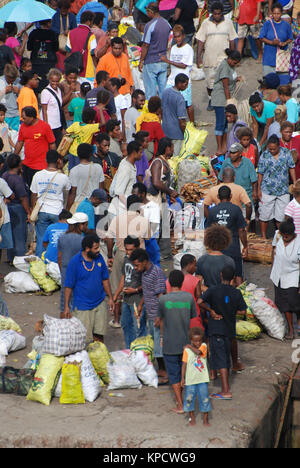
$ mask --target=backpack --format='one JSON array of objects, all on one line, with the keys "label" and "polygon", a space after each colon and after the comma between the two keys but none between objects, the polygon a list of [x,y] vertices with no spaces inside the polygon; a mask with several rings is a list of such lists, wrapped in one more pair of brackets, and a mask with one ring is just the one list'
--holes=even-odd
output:
[{"label": "backpack", "polygon": [[87,48],[90,37],[93,33],[89,32],[84,46],[81,52],[79,51],[71,53],[65,60],[64,62],[65,66],[65,69],[70,68],[75,68],[78,70],[78,74],[82,72],[84,68],[83,60],[83,56]]}]

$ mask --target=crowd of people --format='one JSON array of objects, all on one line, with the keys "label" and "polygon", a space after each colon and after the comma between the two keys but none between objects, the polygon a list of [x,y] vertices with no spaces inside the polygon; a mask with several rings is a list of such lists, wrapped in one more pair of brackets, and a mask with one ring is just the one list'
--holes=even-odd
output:
[{"label": "crowd of people", "polygon": [[[34,24],[5,23],[0,32],[0,251],[6,250],[7,261],[12,264],[15,256],[34,255],[59,264],[62,278],[60,310],[62,318],[78,317],[87,328],[87,341],[103,340],[107,332],[107,310],[111,313],[110,327],[123,329],[126,348],[138,337],[152,334],[160,384],[171,384],[176,398],[175,413],[189,413],[190,424],[195,425],[195,399],[198,394],[204,425],[209,424],[210,399],[232,399],[228,370],[239,371],[245,368],[239,357],[235,331],[235,314],[243,314],[247,307],[237,287],[244,281],[243,258],[247,257],[247,232],[258,230],[263,239],[275,227],[271,280],[275,287],[275,301],[288,323],[287,339],[300,330],[299,264],[300,252],[300,142],[299,97],[295,88],[300,70],[300,1],[262,2],[258,0],[209,0],[200,6],[196,0],[123,1],[49,0],[47,4],[56,10],[53,17]],[[170,212],[184,203],[177,191],[169,159],[180,154],[187,123],[195,124],[194,106],[199,98],[192,97],[192,66],[204,69],[207,92],[207,112],[215,111],[215,148],[210,167],[219,183],[209,190],[203,201],[205,221],[204,243],[208,254],[198,258],[186,253],[181,259],[181,270],[172,270],[167,279],[161,262],[172,260]],[[246,37],[250,42],[254,61],[261,63],[262,80],[244,104],[245,114],[235,97],[240,80],[239,66],[246,52]],[[221,391],[209,395],[207,384],[220,373]],[[6,304],[0,299],[0,313],[7,314]],[[293,313],[299,320],[294,330]],[[130,26],[121,20],[130,16]]]}]

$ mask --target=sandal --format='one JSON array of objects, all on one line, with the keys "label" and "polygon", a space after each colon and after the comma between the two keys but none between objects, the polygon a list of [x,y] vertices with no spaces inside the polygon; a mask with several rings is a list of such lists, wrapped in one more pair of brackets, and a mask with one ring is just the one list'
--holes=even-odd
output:
[{"label": "sandal", "polygon": [[226,400],[232,400],[232,396],[230,397],[226,397],[219,393],[214,393],[210,395],[209,398],[213,399]]}]

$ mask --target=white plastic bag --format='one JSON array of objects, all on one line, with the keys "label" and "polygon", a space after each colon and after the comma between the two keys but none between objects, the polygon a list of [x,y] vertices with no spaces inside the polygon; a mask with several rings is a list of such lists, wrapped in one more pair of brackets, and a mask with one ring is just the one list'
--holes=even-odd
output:
[{"label": "white plastic bag", "polygon": [[192,81],[196,81],[205,79],[205,76],[204,72],[202,68],[199,68],[194,64],[192,68],[190,77]]},{"label": "white plastic bag", "polygon": [[40,290],[39,286],[34,280],[30,274],[22,271],[17,272],[12,272],[8,274],[4,277],[4,285],[6,293],[23,293],[36,292]]},{"label": "white plastic bag", "polygon": [[13,330],[4,330],[0,331],[0,354],[4,355],[8,355],[9,352],[16,351],[22,349],[26,347],[26,338],[15,331]]},{"label": "white plastic bag", "polygon": [[124,388],[141,388],[142,386],[136,375],[134,367],[130,362],[123,361],[117,362],[112,362],[107,363],[107,368],[109,375],[109,383],[108,390],[112,390]]},{"label": "white plastic bag", "polygon": [[199,258],[207,253],[206,249],[204,245],[204,241],[200,240],[185,240],[184,243],[183,249],[185,253],[190,254],[196,257],[196,260],[200,259]]},{"label": "white plastic bag", "polygon": [[[82,351],[66,357],[64,363],[81,362],[80,377],[82,388],[84,395],[86,401],[93,402],[100,395],[101,391],[101,384],[92,364],[87,351],[84,350]],[[61,397],[62,375],[61,375],[58,382],[55,392],[56,397]]]},{"label": "white plastic bag", "polygon": [[128,360],[133,364],[137,377],[141,380],[143,384],[157,388],[158,386],[158,376],[156,371],[153,365],[149,360],[146,354],[142,350],[138,350],[130,353]]},{"label": "white plastic bag", "polygon": [[15,268],[21,271],[29,273],[30,269],[30,262],[35,260],[39,260],[39,258],[33,255],[31,256],[15,256],[13,260],[13,264]]},{"label": "white plastic bag", "polygon": [[47,273],[60,287],[61,285],[61,273],[59,267],[59,266],[57,263],[49,261],[47,261],[46,268]]}]

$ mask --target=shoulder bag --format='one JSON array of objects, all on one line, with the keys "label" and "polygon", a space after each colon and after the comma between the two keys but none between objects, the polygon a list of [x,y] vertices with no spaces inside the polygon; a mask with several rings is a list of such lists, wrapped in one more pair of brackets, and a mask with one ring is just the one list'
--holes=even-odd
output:
[{"label": "shoulder bag", "polygon": [[[67,53],[66,52],[67,36],[62,32],[64,31],[62,15],[60,15],[60,33],[58,38],[59,42],[59,51],[63,53]],[[66,30],[70,29],[69,28],[69,15],[68,13],[66,20]]]},{"label": "shoulder bag", "polygon": [[[288,50],[284,50],[279,47],[277,47],[276,58],[276,72],[281,72],[288,73],[289,71],[290,58],[291,54]],[[273,23],[273,20],[270,20],[272,26],[274,31],[275,39],[279,39],[278,38],[275,27]]]},{"label": "shoulder bag", "polygon": [[66,122],[66,120],[62,106],[59,99],[58,98],[56,94],[53,90],[48,87],[44,88],[51,93],[55,98],[57,102],[59,110],[61,125],[64,129],[67,127]]},{"label": "shoulder bag", "polygon": [[58,173],[57,171],[49,182],[46,190],[42,196],[41,199],[41,201],[37,200],[35,205],[31,213],[30,217],[30,221],[33,223],[35,223],[37,221],[39,212],[42,207],[44,201],[47,195],[51,185],[53,181]]},{"label": "shoulder bag", "polygon": [[64,65],[65,63],[65,69],[68,68],[76,68],[78,71],[78,73],[82,72],[84,68],[83,60],[83,56],[85,52],[86,48],[87,50],[89,40],[92,34],[93,33],[89,32],[84,46],[81,52],[79,51],[71,53],[65,60]]}]

